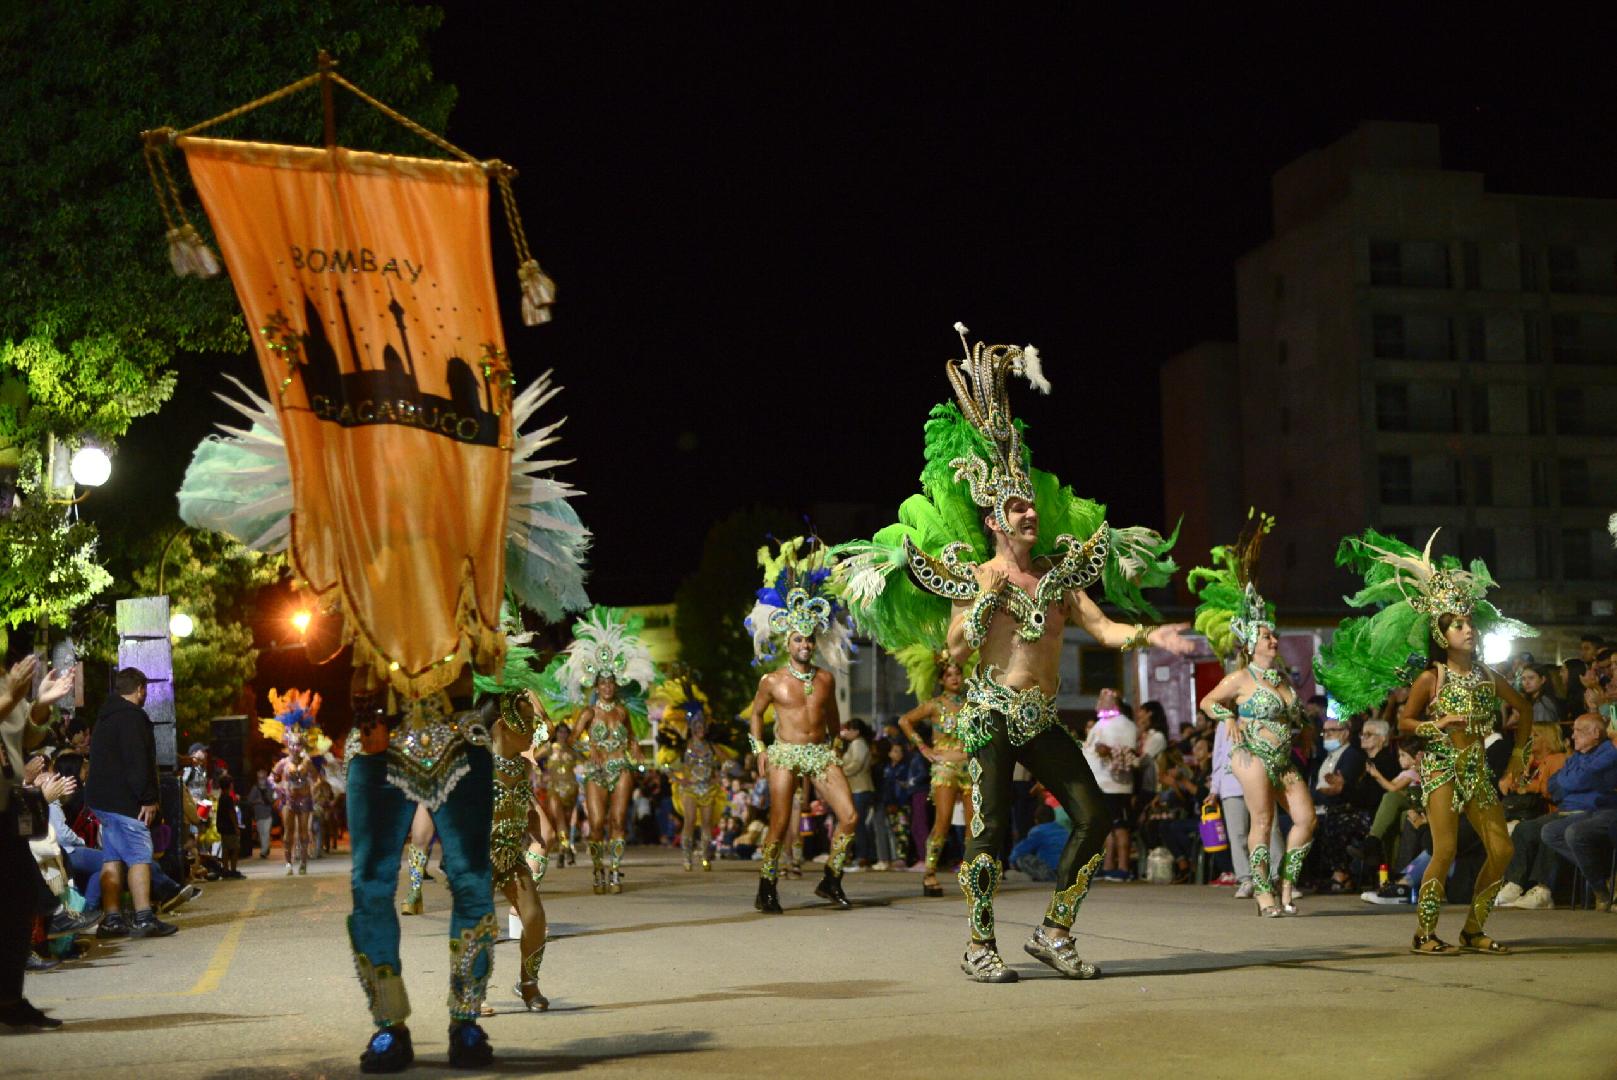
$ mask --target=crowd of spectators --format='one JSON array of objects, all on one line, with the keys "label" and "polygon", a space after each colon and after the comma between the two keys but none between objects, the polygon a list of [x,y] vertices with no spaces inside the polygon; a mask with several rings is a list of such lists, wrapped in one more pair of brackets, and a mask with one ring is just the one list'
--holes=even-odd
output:
[{"label": "crowd of spectators", "polygon": [[[1607,906],[1617,843],[1617,652],[1589,637],[1579,657],[1551,667],[1519,654],[1503,670],[1533,704],[1534,751],[1521,776],[1497,781],[1518,852],[1499,903],[1534,909],[1583,900]],[[1249,898],[1252,886],[1246,841],[1249,821],[1240,787],[1228,770],[1228,732],[1205,715],[1171,734],[1164,708],[1152,700],[1134,706],[1107,690],[1073,728],[1106,797],[1109,815],[1101,881],[1208,882]],[[1320,695],[1305,702],[1292,756],[1312,796],[1320,827],[1302,877],[1309,891],[1359,895],[1371,903],[1406,903],[1432,849],[1419,782],[1420,741],[1398,731],[1398,713],[1408,693],[1398,690],[1376,712],[1347,717],[1329,715]],[[855,800],[858,821],[851,870],[912,868],[922,859],[916,841],[932,827],[928,763],[890,722],[878,730],[857,717],[846,723],[836,742]],[[1072,824],[1054,800],[1019,769],[1007,865],[1037,880],[1051,880]],[[731,760],[724,770],[729,803],[714,836],[723,858],[754,858],[767,826],[770,793],[749,755]],[[643,842],[675,844],[680,818],[663,778],[647,773],[636,798],[638,834]],[[835,819],[808,786],[798,827],[806,859],[826,856]],[[1466,902],[1483,853],[1479,839],[1464,821],[1448,896]],[[1486,742],[1489,766],[1496,778],[1507,775],[1513,727],[1524,719],[1507,710]],[[958,861],[965,840],[958,812],[943,863]],[[1290,821],[1278,812],[1270,847],[1278,861]],[[1588,885],[1574,896],[1574,877]]]}]

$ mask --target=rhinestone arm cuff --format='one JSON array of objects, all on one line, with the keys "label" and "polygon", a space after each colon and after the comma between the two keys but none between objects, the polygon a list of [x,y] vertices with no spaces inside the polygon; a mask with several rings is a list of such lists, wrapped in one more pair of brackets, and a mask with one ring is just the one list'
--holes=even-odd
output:
[{"label": "rhinestone arm cuff", "polygon": [[967,643],[974,649],[980,648],[986,640],[990,622],[1001,601],[1000,593],[995,592],[983,592],[978,595],[968,610],[965,621],[965,635]]},{"label": "rhinestone arm cuff", "polygon": [[748,740],[751,751],[755,754],[759,754],[765,752],[765,744],[759,740],[756,736],[749,733]]},{"label": "rhinestone arm cuff", "polygon": [[1122,651],[1141,649],[1149,646],[1149,637],[1150,629],[1142,623],[1135,625],[1133,634],[1121,647]]}]

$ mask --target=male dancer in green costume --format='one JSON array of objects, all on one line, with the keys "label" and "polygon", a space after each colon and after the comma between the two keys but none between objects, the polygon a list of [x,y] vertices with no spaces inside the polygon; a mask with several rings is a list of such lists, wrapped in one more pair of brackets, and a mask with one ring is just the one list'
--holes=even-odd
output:
[{"label": "male dancer in green costume", "polygon": [[998,953],[992,904],[1004,871],[1000,858],[1009,821],[1012,771],[1019,761],[1062,803],[1073,822],[1046,917],[1023,948],[1068,978],[1093,978],[1099,970],[1079,957],[1069,930],[1095,873],[1110,820],[1103,795],[1076,740],[1060,722],[1055,703],[1063,635],[1068,624],[1079,626],[1101,644],[1125,650],[1150,645],[1187,655],[1193,647],[1176,626],[1123,625],[1106,617],[1083,590],[1100,579],[1110,599],[1123,606],[1148,611],[1139,589],[1164,584],[1174,565],[1165,555],[1173,542],[1143,529],[1112,530],[1103,519],[1103,507],[1077,498],[1052,476],[1032,470],[1005,392],[1007,375],[1019,374],[1047,391],[1035,349],[978,343],[946,368],[959,405],[934,408],[926,433],[925,494],[905,501],[898,524],[883,530],[870,542],[845,545],[839,575],[855,617],[887,649],[923,642],[940,633],[957,662],[981,654],[956,725],[969,753],[974,817],[958,879],[970,906],[970,939],[960,966],[973,981],[997,983],[1017,980]]}]

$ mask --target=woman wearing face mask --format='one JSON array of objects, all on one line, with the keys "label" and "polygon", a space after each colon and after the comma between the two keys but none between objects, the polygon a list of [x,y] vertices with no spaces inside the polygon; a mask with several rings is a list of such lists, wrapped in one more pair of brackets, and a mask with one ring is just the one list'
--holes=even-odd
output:
[{"label": "woman wearing face mask", "polygon": [[[1263,600],[1252,579],[1262,538],[1273,525],[1272,517],[1254,516],[1235,546],[1213,549],[1214,568],[1192,569],[1186,581],[1199,597],[1194,624],[1221,658],[1238,649],[1237,667],[1200,701],[1200,712],[1226,726],[1230,750],[1226,769],[1239,781],[1249,818],[1248,845],[1253,898],[1262,917],[1296,914],[1296,882],[1311,845],[1316,821],[1309,790],[1290,753],[1301,715],[1297,693],[1277,662],[1278,643],[1272,607]],[[1272,856],[1268,843],[1278,800],[1283,800],[1292,822],[1281,869],[1281,894],[1277,905],[1271,876]]]},{"label": "woman wearing face mask", "polygon": [[[1364,575],[1367,587],[1349,601],[1357,606],[1379,603],[1387,605],[1370,617],[1345,620],[1321,655],[1318,672],[1328,691],[1348,708],[1373,707],[1395,684],[1411,675],[1411,650],[1424,650],[1432,660],[1415,678],[1399,718],[1400,732],[1418,734],[1426,743],[1419,767],[1432,839],[1432,857],[1422,877],[1417,905],[1418,925],[1410,950],[1421,955],[1451,955],[1456,948],[1436,937],[1436,928],[1457,843],[1459,816],[1463,812],[1483,842],[1486,854],[1459,942],[1460,950],[1498,954],[1508,950],[1483,932],[1513,850],[1495,783],[1485,763],[1483,741],[1497,718],[1501,700],[1529,717],[1533,707],[1516,689],[1476,659],[1476,650],[1485,634],[1500,633],[1513,637],[1533,636],[1533,630],[1504,618],[1484,597],[1494,581],[1478,560],[1466,572],[1453,557],[1431,558],[1431,539],[1420,553],[1393,538],[1369,531],[1342,543],[1337,560]],[[1530,744],[1530,724],[1518,724],[1510,774],[1518,772]]]}]

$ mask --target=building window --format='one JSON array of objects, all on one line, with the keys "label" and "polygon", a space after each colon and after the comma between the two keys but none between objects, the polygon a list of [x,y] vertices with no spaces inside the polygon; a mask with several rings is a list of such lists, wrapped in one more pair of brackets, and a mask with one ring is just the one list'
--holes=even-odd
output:
[{"label": "building window", "polygon": [[1372,338],[1373,356],[1378,359],[1428,361],[1449,361],[1454,355],[1452,319],[1446,316],[1419,314],[1381,314],[1372,315]]},{"label": "building window", "polygon": [[1475,241],[1465,241],[1462,246],[1463,269],[1465,288],[1471,290],[1481,289],[1480,262],[1479,248]]},{"label": "building window", "polygon": [[1617,263],[1610,248],[1552,246],[1547,249],[1546,258],[1550,290],[1555,293],[1593,295],[1617,295]]},{"label": "building window", "polygon": [[1555,576],[1554,554],[1555,550],[1554,537],[1550,528],[1541,526],[1534,529],[1534,556],[1536,576],[1542,581],[1552,580]]},{"label": "building window", "polygon": [[1562,386],[1555,389],[1554,405],[1556,434],[1594,436],[1617,435],[1617,386],[1593,384],[1584,386]]},{"label": "building window", "polygon": [[1462,529],[1460,541],[1460,558],[1466,563],[1479,558],[1491,566],[1498,564],[1494,529],[1483,527]]},{"label": "building window", "polygon": [[1531,505],[1536,508],[1548,508],[1552,506],[1549,462],[1545,460],[1534,460],[1531,464]]},{"label": "building window", "polygon": [[1288,473],[1283,473],[1281,480],[1282,500],[1289,503],[1293,499],[1295,492],[1295,486],[1292,476]]},{"label": "building window", "polygon": [[1533,249],[1523,246],[1520,253],[1521,291],[1538,291],[1540,287],[1536,254]]},{"label": "building window", "polygon": [[1526,388],[1525,401],[1528,435],[1545,435],[1546,429],[1543,387],[1531,386]]},{"label": "building window", "polygon": [[1474,504],[1483,507],[1494,505],[1493,464],[1491,459],[1484,457],[1475,457],[1472,463],[1472,492]]},{"label": "building window", "polygon": [[1536,313],[1526,313],[1524,317],[1524,359],[1526,363],[1534,364],[1542,362],[1543,356],[1541,343],[1543,330],[1541,317]]},{"label": "building window", "polygon": [[1289,434],[1291,430],[1291,414],[1288,406],[1282,406],[1279,413],[1279,417],[1280,429],[1282,434]]},{"label": "building window", "polygon": [[1410,430],[1408,387],[1402,384],[1377,384],[1376,389],[1376,413],[1378,430],[1388,432],[1402,432]]},{"label": "building window", "polygon": [[1590,530],[1582,529],[1563,529],[1561,546],[1562,564],[1565,577],[1570,580],[1586,580],[1593,577],[1593,564],[1591,538]]},{"label": "building window", "polygon": [[1277,342],[1276,347],[1276,362],[1277,366],[1282,367],[1286,366],[1288,361],[1288,347],[1286,342],[1282,340]]},{"label": "building window", "polygon": [[1466,352],[1466,359],[1473,363],[1484,363],[1488,361],[1486,324],[1483,316],[1472,316],[1467,319],[1466,326],[1467,347]]},{"label": "building window", "polygon": [[1474,433],[1484,434],[1490,431],[1489,385],[1485,383],[1476,383],[1471,385],[1471,405],[1470,430]]},{"label": "building window", "polygon": [[1370,245],[1371,284],[1378,286],[1441,288],[1450,288],[1448,247],[1446,243],[1434,241],[1372,241]]},{"label": "building window", "polygon": [[1556,364],[1617,366],[1617,316],[1583,314],[1578,315],[1554,315],[1551,320],[1553,359]]},{"label": "building window", "polygon": [[1288,541],[1285,548],[1284,559],[1284,563],[1285,569],[1290,570],[1295,569],[1297,562],[1297,547],[1295,541]]},{"label": "building window", "polygon": [[1284,300],[1285,296],[1285,277],[1281,274],[1275,274],[1273,279],[1274,293],[1274,299],[1278,302]]},{"label": "building window", "polygon": [[1589,473],[1586,460],[1581,459],[1563,458],[1558,461],[1558,473],[1560,502],[1562,506],[1583,507],[1591,505]]},{"label": "building window", "polygon": [[1378,468],[1379,474],[1380,502],[1387,505],[1410,505],[1413,501],[1413,483],[1411,459],[1407,456],[1384,455],[1379,460]]},{"label": "building window", "polygon": [[1448,384],[1414,382],[1410,383],[1379,383],[1375,387],[1377,430],[1393,432],[1455,433],[1461,430],[1457,387]]}]

